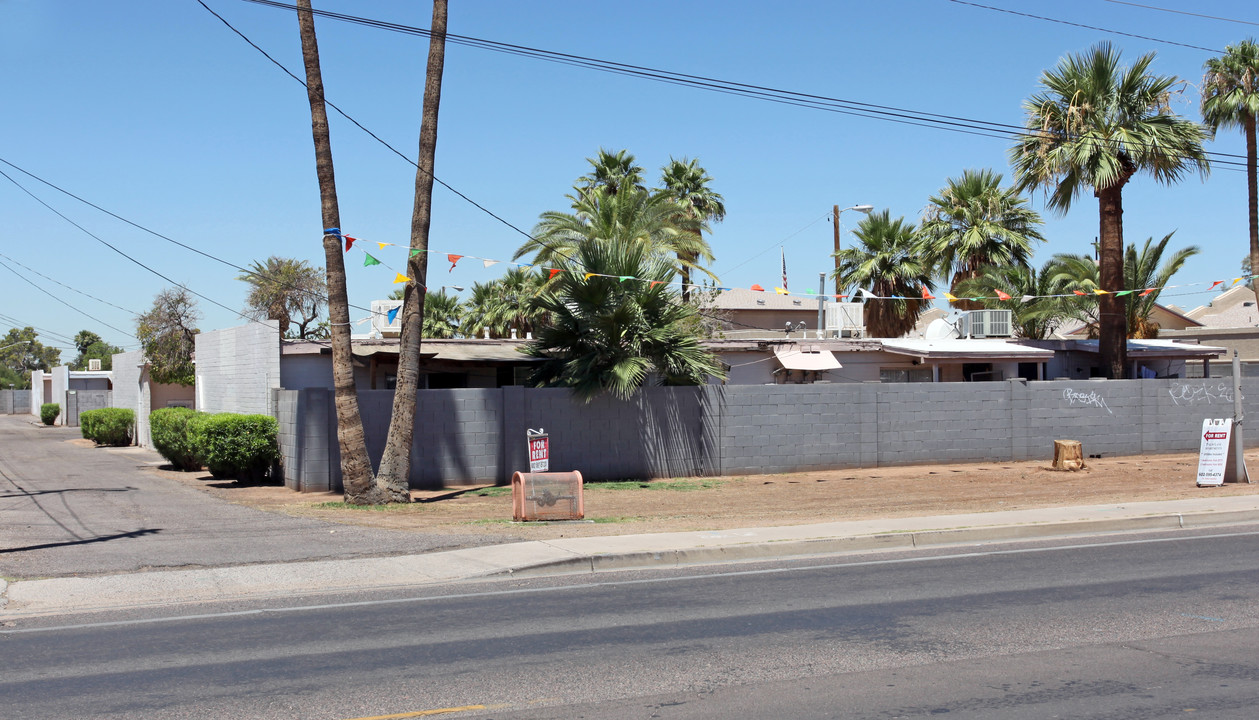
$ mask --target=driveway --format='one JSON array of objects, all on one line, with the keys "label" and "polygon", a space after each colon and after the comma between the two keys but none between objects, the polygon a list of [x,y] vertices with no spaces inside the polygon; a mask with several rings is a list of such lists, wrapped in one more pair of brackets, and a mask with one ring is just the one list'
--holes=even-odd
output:
[{"label": "driveway", "polygon": [[102,574],[169,568],[205,567],[418,553],[503,542],[503,536],[431,533],[365,528],[275,514],[225,502],[149,471],[165,462],[157,453],[139,448],[95,448],[81,446],[79,428],[42,427],[25,415],[0,415],[0,576],[11,579]]}]

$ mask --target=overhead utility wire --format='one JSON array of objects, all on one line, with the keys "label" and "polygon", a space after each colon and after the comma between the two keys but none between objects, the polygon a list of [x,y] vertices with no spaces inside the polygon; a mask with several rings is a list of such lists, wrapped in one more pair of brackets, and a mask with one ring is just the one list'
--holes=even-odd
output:
[{"label": "overhead utility wire", "polygon": [[93,316],[79,308],[60,298],[32,281],[5,263],[0,262],[0,266],[11,272],[20,279],[29,284],[37,290],[47,295],[54,300],[79,313],[99,324],[109,328],[129,337],[137,337],[132,333],[121,329],[107,323]]},{"label": "overhead utility wire", "polygon": [[1123,0],[1104,0],[1107,2],[1141,8],[1183,15],[1246,25],[1259,26],[1259,22],[1255,22],[1237,19],[1214,16],[1174,9],[1142,4]]},{"label": "overhead utility wire", "polygon": [[1060,24],[1122,36],[1192,49],[1201,50],[1213,53],[1222,53],[1222,50],[1151,37],[1063,20],[1017,11],[961,0],[947,0],[953,3],[968,6]]},{"label": "overhead utility wire", "polygon": [[[635,76],[646,79],[848,115],[995,138],[1036,136],[1024,126],[868,103],[814,94],[792,91],[646,67],[447,33],[446,41],[456,44],[618,74]],[[312,10],[314,14],[350,23],[424,37],[431,35],[431,30],[328,11]],[[255,4],[296,11],[296,6],[272,0],[244,0]],[[1243,155],[1207,151],[1210,156],[1245,159]],[[1225,165],[1235,164],[1240,167],[1242,163],[1220,162]]]},{"label": "overhead utility wire", "polygon": [[111,302],[96,297],[74,287],[67,285],[47,276],[32,268],[0,252],[0,258],[3,258],[16,265],[45,279],[71,291],[78,293],[98,302],[108,305],[128,313],[134,316],[141,315],[137,312],[117,305]]},{"label": "overhead utility wire", "polygon": [[15,329],[22,327],[28,327],[37,332],[52,337],[60,342],[67,343],[73,345],[73,339],[61,333],[35,326],[8,315],[0,314],[0,319],[8,323]]},{"label": "overhead utility wire", "polygon": [[0,170],[0,175],[9,181],[49,210],[97,241],[133,263],[174,285],[182,287],[191,293],[219,307],[248,320],[245,315],[189,288],[185,285],[177,282],[132,257],[75,222],[32,193],[6,173]]},{"label": "overhead utility wire", "polygon": [[[173,239],[110,211],[28,171],[0,157],[0,162],[46,186],[116,219],[149,234],[251,276],[274,281],[274,279],[267,276]],[[321,293],[304,289],[288,283],[278,282],[282,287],[327,301],[327,296]],[[371,312],[369,308],[354,305],[350,305],[351,308]],[[247,317],[234,310],[238,316]],[[137,313],[119,307],[126,312]]]}]

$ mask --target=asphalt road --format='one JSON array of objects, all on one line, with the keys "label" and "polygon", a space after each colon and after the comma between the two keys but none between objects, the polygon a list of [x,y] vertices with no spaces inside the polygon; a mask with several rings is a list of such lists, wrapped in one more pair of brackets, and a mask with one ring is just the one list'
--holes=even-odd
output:
[{"label": "asphalt road", "polygon": [[1011,545],[614,575],[489,581],[400,593],[199,608],[196,615],[120,616],[52,620],[0,630],[4,671],[0,679],[0,716],[18,718],[281,718],[340,719],[391,716],[464,708],[442,716],[489,718],[982,718],[1254,718],[1259,700],[1259,526],[1201,533],[1074,539],[1031,545]]},{"label": "asphalt road", "polygon": [[113,449],[82,447],[68,442],[82,436],[77,428],[44,427],[33,424],[29,416],[0,416],[0,576],[17,579],[125,572],[159,568],[186,568],[417,553],[504,542],[502,537],[387,531],[282,516],[219,501],[203,493],[148,474],[144,469],[163,462],[158,454],[138,448]]}]

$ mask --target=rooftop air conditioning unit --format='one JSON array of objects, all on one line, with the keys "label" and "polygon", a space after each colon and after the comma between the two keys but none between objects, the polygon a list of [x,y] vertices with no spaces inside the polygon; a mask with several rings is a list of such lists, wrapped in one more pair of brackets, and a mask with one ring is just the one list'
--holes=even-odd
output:
[{"label": "rooftop air conditioning unit", "polygon": [[88,359],[88,371],[101,371],[101,359]]},{"label": "rooftop air conditioning unit", "polygon": [[859,303],[830,302],[825,305],[825,335],[829,337],[852,338],[860,338],[865,336],[863,305]]},{"label": "rooftop air conditioning unit", "polygon": [[987,338],[1012,337],[1011,323],[1012,311],[1004,309],[972,310],[965,315],[962,323],[965,337],[972,338]]},{"label": "rooftop air conditioning unit", "polygon": [[384,338],[400,337],[401,325],[400,310],[404,301],[398,300],[374,300],[371,304],[371,324],[374,331]]}]

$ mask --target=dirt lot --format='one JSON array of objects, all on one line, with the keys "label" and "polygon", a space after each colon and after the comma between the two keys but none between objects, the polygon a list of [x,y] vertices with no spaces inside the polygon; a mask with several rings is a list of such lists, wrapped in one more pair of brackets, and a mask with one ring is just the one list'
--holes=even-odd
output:
[{"label": "dirt lot", "polygon": [[[1196,453],[1089,459],[1087,468],[1078,472],[1053,471],[1046,461],[956,464],[702,478],[659,479],[648,482],[588,483],[585,488],[586,523],[513,523],[510,490],[504,487],[458,487],[439,492],[413,492],[414,504],[377,509],[346,508],[337,494],[301,494],[276,486],[246,486],[215,480],[205,473],[183,473],[157,469],[152,471],[223,499],[268,511],[344,523],[411,531],[501,533],[506,540],[703,530],[922,515],[949,514],[1070,505],[1087,505],[1240,494],[1259,494],[1259,482],[1199,489],[1196,485]],[[1247,465],[1259,478],[1259,450],[1247,452]]]}]

